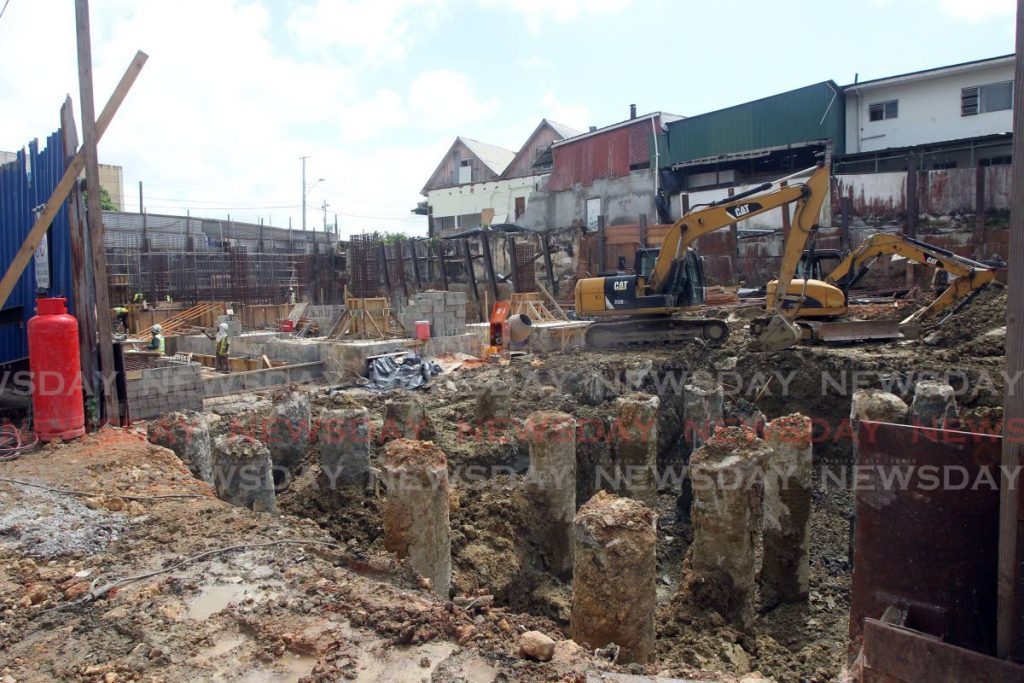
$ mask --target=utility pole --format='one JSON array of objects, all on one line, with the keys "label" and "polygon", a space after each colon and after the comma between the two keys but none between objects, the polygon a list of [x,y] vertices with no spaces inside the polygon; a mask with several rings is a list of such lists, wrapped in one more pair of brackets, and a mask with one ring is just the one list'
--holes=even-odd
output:
[{"label": "utility pole", "polygon": [[139,205],[139,213],[142,214],[144,213],[143,192],[143,182],[140,180],[138,183]]},{"label": "utility pole", "polygon": [[326,234],[327,231],[327,213],[328,203],[325,199],[322,206],[323,216],[323,229]]},{"label": "utility pole", "polygon": [[302,229],[304,233],[306,229],[306,161],[309,157],[308,155],[300,157],[302,164],[302,209]]}]

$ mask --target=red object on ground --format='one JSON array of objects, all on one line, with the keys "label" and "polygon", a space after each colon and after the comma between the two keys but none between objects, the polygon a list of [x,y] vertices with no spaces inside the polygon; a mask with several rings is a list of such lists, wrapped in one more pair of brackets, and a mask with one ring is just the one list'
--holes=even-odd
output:
[{"label": "red object on ground", "polygon": [[77,320],[66,312],[65,298],[43,298],[37,300],[37,315],[28,321],[29,361],[32,378],[32,397],[35,431],[41,441],[66,440],[77,438],[85,433],[84,409]]},{"label": "red object on ground", "polygon": [[430,321],[415,321],[415,330],[416,340],[425,341],[430,339]]},{"label": "red object on ground", "polygon": [[282,319],[280,322],[280,332],[293,332],[295,323],[289,319]]}]

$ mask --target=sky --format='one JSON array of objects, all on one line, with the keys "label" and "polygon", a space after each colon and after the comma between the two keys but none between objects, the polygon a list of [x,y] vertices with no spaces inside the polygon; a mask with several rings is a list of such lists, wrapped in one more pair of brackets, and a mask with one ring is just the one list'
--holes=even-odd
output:
[{"label": "sky", "polygon": [[[137,49],[150,59],[98,147],[101,162],[123,166],[127,209],[137,211],[140,180],[148,212],[222,218],[301,228],[302,161],[307,155],[307,227],[318,230],[337,219],[341,236],[373,230],[426,234],[426,217],[411,215],[421,189],[457,135],[516,150],[543,117],[581,130],[624,120],[632,102],[640,111],[695,115],[828,79],[840,84],[1012,53],[1014,36],[1014,0],[791,0],[779,3],[756,0],[115,0],[91,0],[95,109],[100,111]],[[79,113],[73,0],[8,0],[0,30],[0,150],[12,151],[57,129],[62,100],[69,93]]]}]

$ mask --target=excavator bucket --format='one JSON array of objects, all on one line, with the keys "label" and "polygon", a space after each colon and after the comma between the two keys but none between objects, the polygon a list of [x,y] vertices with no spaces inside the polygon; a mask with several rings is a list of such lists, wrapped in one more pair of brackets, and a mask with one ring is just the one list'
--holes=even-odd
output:
[{"label": "excavator bucket", "polygon": [[900,327],[900,322],[896,320],[865,320],[863,321],[850,321],[824,322],[812,326],[814,339],[824,342],[836,342],[882,340],[896,340],[906,338]]},{"label": "excavator bucket", "polygon": [[783,316],[777,314],[772,316],[751,341],[751,349],[757,351],[779,351],[795,345],[800,341],[801,333],[799,328]]}]

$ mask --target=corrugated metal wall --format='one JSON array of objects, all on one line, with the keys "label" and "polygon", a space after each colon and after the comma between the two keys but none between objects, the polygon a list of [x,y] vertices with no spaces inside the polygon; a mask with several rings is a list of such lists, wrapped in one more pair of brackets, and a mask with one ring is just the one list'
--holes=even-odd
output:
[{"label": "corrugated metal wall", "polygon": [[843,154],[845,139],[845,104],[841,91],[833,82],[827,81],[725,109],[672,122],[667,125],[668,132],[658,136],[661,168],[688,161],[747,151],[827,139],[832,141],[834,155]]},{"label": "corrugated metal wall", "polygon": [[630,173],[630,165],[647,161],[650,156],[648,141],[651,127],[650,119],[643,119],[634,124],[600,133],[575,142],[569,142],[553,148],[554,165],[546,188],[552,192],[572,189],[575,185],[590,186],[596,179],[624,177]]},{"label": "corrugated metal wall", "polygon": [[[35,217],[33,209],[45,204],[65,171],[65,159],[61,131],[57,130],[47,138],[45,148],[40,151],[37,139],[31,142],[27,154],[21,150],[14,162],[0,166],[0,268],[6,270],[32,227]],[[28,265],[5,304],[5,311],[18,308],[20,323],[0,326],[0,363],[25,357],[28,353],[26,323],[35,313],[36,284],[36,269],[34,259]],[[58,213],[47,235],[47,245],[49,254],[50,286],[48,294],[69,297],[69,310],[72,291],[70,237],[66,205]]]}]

